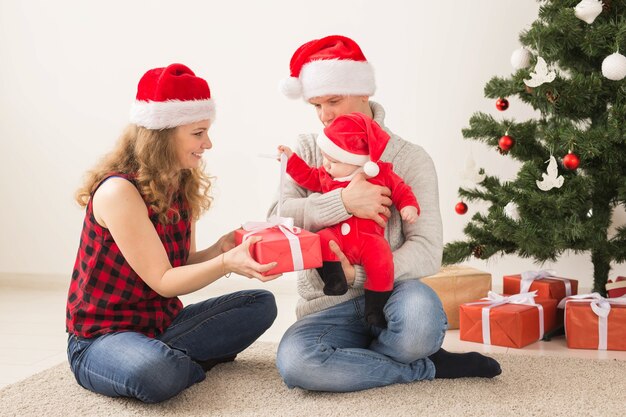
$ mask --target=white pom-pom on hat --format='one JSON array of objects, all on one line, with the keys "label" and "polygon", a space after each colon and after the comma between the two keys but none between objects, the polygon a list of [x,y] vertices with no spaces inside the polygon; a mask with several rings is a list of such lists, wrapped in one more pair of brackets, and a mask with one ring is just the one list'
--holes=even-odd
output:
[{"label": "white pom-pom on hat", "polygon": [[375,162],[369,161],[364,164],[363,169],[364,173],[369,177],[375,177],[379,174],[380,170],[378,166]]},{"label": "white pom-pom on hat", "polygon": [[617,52],[615,52],[604,59],[601,67],[602,73],[606,78],[610,80],[617,81],[624,79],[626,76],[626,57],[622,55]]},{"label": "white pom-pom on hat", "polygon": [[280,88],[281,93],[291,99],[296,99],[302,97],[302,84],[299,78],[293,77],[289,77],[280,81],[279,90]]}]

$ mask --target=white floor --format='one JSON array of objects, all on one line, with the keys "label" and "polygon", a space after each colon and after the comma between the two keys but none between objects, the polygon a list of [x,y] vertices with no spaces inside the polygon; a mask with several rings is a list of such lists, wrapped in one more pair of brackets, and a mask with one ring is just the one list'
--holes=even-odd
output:
[{"label": "white floor", "polygon": [[[0,388],[23,379],[66,360],[65,307],[69,278],[58,276],[12,275],[0,274],[0,355]],[[295,320],[295,307],[297,299],[294,276],[291,274],[269,283],[264,284],[257,281],[234,276],[228,279],[222,279],[202,290],[190,295],[182,297],[184,303],[188,304],[211,297],[246,288],[266,288],[275,294],[278,305],[278,317],[274,324],[259,340],[278,342],[285,331]],[[626,360],[626,352],[585,350],[568,350],[562,336],[549,342],[538,342],[521,349],[492,346],[460,341],[458,330],[452,330],[447,333],[443,347],[452,351],[477,351],[487,353],[502,353],[532,355],[543,355]]]}]

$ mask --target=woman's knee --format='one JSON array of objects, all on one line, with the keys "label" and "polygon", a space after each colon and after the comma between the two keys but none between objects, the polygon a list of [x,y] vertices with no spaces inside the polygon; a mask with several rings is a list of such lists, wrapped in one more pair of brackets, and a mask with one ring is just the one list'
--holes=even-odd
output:
[{"label": "woman's knee", "polygon": [[275,297],[272,293],[266,290],[256,290],[254,294],[254,300],[255,310],[254,317],[265,330],[271,326],[277,317],[277,307]]}]

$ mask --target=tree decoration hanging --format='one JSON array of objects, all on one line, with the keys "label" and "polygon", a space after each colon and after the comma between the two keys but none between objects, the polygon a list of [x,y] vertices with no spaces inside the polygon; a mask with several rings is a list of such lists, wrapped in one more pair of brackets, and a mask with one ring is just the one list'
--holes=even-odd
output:
[{"label": "tree decoration hanging", "polygon": [[588,24],[592,24],[598,15],[602,12],[603,8],[603,2],[596,0],[582,0],[574,9],[574,13],[576,17],[582,20]]},{"label": "tree decoration hanging", "polygon": [[606,57],[603,61],[601,68],[603,76],[610,80],[616,81],[620,81],[626,77],[626,57],[618,52],[616,52]]},{"label": "tree decoration hanging", "polygon": [[538,188],[543,191],[548,191],[554,188],[559,188],[563,185],[564,181],[564,177],[558,174],[558,167],[556,159],[552,154],[549,159],[546,173],[542,174],[542,181],[537,180],[536,183]]},{"label": "tree decoration hanging", "polygon": [[537,87],[545,83],[550,83],[555,79],[556,75],[556,71],[550,71],[546,62],[542,57],[538,57],[537,62],[535,66],[534,71],[530,73],[530,79],[523,79],[524,83],[529,87]]}]

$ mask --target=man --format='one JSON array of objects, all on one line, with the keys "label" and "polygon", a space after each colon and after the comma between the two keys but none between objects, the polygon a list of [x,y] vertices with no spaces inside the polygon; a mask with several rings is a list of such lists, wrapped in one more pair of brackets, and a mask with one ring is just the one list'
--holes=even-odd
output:
[{"label": "man", "polygon": [[[430,156],[419,146],[403,140],[384,126],[384,107],[368,99],[375,91],[374,72],[358,45],[351,39],[341,36],[329,36],[303,44],[294,54],[290,62],[291,77],[280,87],[289,98],[301,97],[313,105],[321,122],[327,127],[337,116],[353,112],[360,112],[374,119],[391,137],[380,160],[392,163],[395,171],[412,189],[421,206],[421,215],[414,224],[402,223],[399,213],[391,207],[390,189],[368,183],[363,173],[354,177],[348,186],[323,194],[311,193],[291,181],[285,186],[282,216],[294,217],[296,224],[314,232],[328,226],[342,222],[352,216],[371,219],[386,227],[385,235],[393,251],[395,275],[393,291],[384,309],[388,327],[384,329],[367,324],[363,316],[364,307],[363,284],[365,278],[362,266],[350,264],[334,242],[329,245],[340,260],[350,287],[346,295],[326,296],[323,292],[323,283],[314,269],[298,273],[298,291],[301,297],[297,307],[297,322],[287,330],[278,348],[277,367],[287,386],[310,390],[344,392],[424,379],[474,376],[493,377],[501,373],[500,365],[494,360],[474,352],[463,354],[448,353],[441,348],[447,325],[447,320],[440,301],[435,293],[418,279],[436,273],[440,267],[443,245],[436,172]],[[316,142],[316,135],[301,135],[296,148],[296,153],[311,166],[321,166],[322,156]],[[276,203],[269,212],[275,215]]]}]

